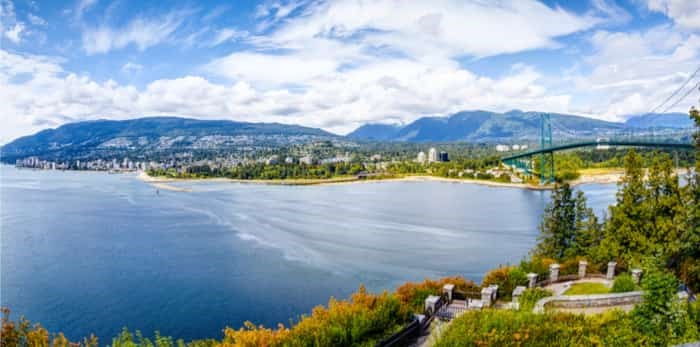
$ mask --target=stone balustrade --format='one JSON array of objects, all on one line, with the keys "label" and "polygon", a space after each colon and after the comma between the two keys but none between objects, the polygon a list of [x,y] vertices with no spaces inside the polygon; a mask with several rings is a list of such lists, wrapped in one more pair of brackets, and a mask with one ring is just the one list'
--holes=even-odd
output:
[{"label": "stone balustrade", "polygon": [[642,301],[643,291],[636,291],[634,292],[605,294],[585,295],[565,295],[553,296],[544,298],[537,302],[533,311],[536,313],[544,313],[545,307],[568,308],[579,308],[606,307],[636,304]]},{"label": "stone balustrade", "polygon": [[584,260],[580,260],[582,261],[579,261],[578,272],[578,277],[580,278],[584,278],[586,277],[586,273],[588,262]]}]

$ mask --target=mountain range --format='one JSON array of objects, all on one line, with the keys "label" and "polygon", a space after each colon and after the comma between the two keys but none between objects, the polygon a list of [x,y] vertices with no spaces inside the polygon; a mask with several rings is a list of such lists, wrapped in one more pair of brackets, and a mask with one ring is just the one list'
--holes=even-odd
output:
[{"label": "mountain range", "polygon": [[66,124],[55,129],[47,129],[32,135],[19,138],[3,146],[0,150],[0,156],[4,162],[12,162],[16,159],[32,156],[37,156],[47,159],[55,159],[65,157],[90,157],[97,153],[103,156],[127,153],[161,153],[183,149],[194,150],[249,149],[276,147],[315,141],[340,139],[340,136],[319,129],[300,126],[274,123],[251,123],[222,120],[202,120],[174,117],[150,117],[126,120],[100,120],[79,122]]},{"label": "mountain range", "polygon": [[[404,125],[370,124],[363,125],[344,137],[319,129],[295,125],[272,123],[252,123],[223,120],[202,120],[174,117],[153,117],[125,120],[101,120],[72,123],[16,139],[0,148],[0,157],[5,163],[30,156],[38,156],[48,159],[66,157],[88,157],[98,153],[102,156],[129,153],[167,153],[186,149],[191,151],[236,150],[243,148],[248,151],[320,141],[388,141],[411,142],[449,142],[453,141],[490,142],[535,141],[539,139],[541,129],[540,112],[527,112],[516,110],[503,113],[476,110],[459,112],[446,117],[423,117]],[[686,114],[648,114],[630,117],[625,123],[611,122],[578,116],[562,114],[550,114],[553,138],[562,138],[603,136],[628,129],[651,128],[684,128],[694,125]]]},{"label": "mountain range", "polygon": [[[485,142],[535,140],[539,138],[541,131],[540,112],[525,112],[517,110],[501,113],[477,110],[459,112],[447,117],[423,117],[405,125],[365,124],[346,136],[351,139],[362,140],[424,142],[437,142],[460,141]],[[600,136],[630,128],[650,128],[655,127],[672,128],[692,127],[692,122],[686,114],[648,114],[629,118],[625,123],[610,122],[572,115],[550,113],[553,136],[557,138],[567,138],[585,136]]]}]

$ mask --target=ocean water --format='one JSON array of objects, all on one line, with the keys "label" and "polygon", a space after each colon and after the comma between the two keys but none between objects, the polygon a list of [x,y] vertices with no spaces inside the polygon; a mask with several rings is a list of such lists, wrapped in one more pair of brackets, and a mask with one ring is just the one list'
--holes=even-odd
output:
[{"label": "ocean water", "polygon": [[[224,326],[238,327],[246,320],[270,326],[291,321],[332,297],[345,298],[362,284],[375,291],[392,289],[404,282],[449,275],[462,275],[479,281],[485,271],[500,264],[516,263],[535,245],[540,217],[550,195],[546,192],[445,182],[381,182],[312,186],[275,186],[212,182],[180,182],[175,185],[190,188],[191,192],[160,190],[138,180],[134,174],[117,174],[26,170],[3,165],[0,169],[0,304],[54,331],[63,331],[73,340],[94,332],[104,345],[125,326],[149,335],[155,331],[185,339],[222,336]],[[582,185],[594,210],[601,213],[614,201],[615,185]]]}]

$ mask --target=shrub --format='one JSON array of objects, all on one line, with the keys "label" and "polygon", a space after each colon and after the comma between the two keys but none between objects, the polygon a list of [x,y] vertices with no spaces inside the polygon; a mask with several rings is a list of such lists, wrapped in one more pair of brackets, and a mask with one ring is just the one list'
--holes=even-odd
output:
[{"label": "shrub", "polygon": [[619,311],[614,311],[603,315],[590,317],[582,315],[560,313],[542,314],[535,314],[531,312],[503,310],[485,310],[481,311],[470,311],[455,319],[437,341],[436,347],[467,346],[626,346],[650,345],[639,343],[641,336],[633,327],[629,315]]},{"label": "shrub", "polygon": [[577,171],[573,171],[567,170],[565,171],[559,171],[555,174],[555,178],[556,182],[560,183],[574,180],[579,178],[581,174]]},{"label": "shrub", "polygon": [[620,293],[633,291],[637,288],[632,278],[629,274],[623,274],[616,277],[613,284],[611,291],[613,293]]},{"label": "shrub", "polygon": [[673,275],[657,268],[653,267],[645,269],[645,274],[642,280],[642,286],[644,290],[643,300],[641,304],[637,305],[633,311],[633,315],[636,327],[651,337],[652,341],[658,344],[665,344],[668,340],[670,334],[671,320],[671,306],[673,297],[676,293],[678,281]]},{"label": "shrub", "polygon": [[534,256],[529,260],[525,260],[521,261],[520,268],[523,272],[528,273],[536,273],[538,276],[538,280],[543,280],[549,277],[549,266],[554,263],[556,263],[556,260],[550,258],[546,258]]},{"label": "shrub", "polygon": [[0,322],[0,346],[5,347],[65,347],[69,346],[82,347],[99,347],[97,338],[93,335],[79,342],[71,342],[61,333],[50,335],[48,331],[39,324],[32,324],[23,317],[16,322],[10,320],[10,310],[6,308],[0,308],[2,315]]},{"label": "shrub", "polygon": [[536,303],[540,300],[546,297],[552,296],[553,294],[551,291],[540,288],[532,288],[524,291],[518,299],[519,310],[524,311],[532,311]]},{"label": "shrub", "polygon": [[402,313],[400,303],[398,298],[385,292],[381,294],[369,294],[362,285],[359,290],[351,296],[351,300],[343,301],[331,299],[327,307],[319,306],[313,309],[312,314],[304,317],[293,328],[286,328],[280,324],[275,330],[256,326],[248,321],[243,328],[236,330],[229,328],[225,329],[225,339],[216,347],[253,346],[345,346],[370,344],[386,335],[386,331],[391,331],[407,322],[406,315]]},{"label": "shrub", "polygon": [[479,291],[480,289],[473,281],[460,277],[456,276],[454,277],[448,277],[437,280],[433,280],[427,279],[422,282],[408,282],[397,288],[396,293],[401,303],[404,310],[411,313],[423,312],[425,298],[430,295],[441,295],[443,286],[450,283],[455,285],[455,290],[470,292]]},{"label": "shrub", "polygon": [[484,276],[482,283],[482,287],[486,287],[490,285],[495,284],[499,286],[498,295],[501,298],[510,298],[515,287],[519,285],[527,284],[527,278],[525,272],[520,268],[513,266],[502,266],[498,268],[490,271]]}]

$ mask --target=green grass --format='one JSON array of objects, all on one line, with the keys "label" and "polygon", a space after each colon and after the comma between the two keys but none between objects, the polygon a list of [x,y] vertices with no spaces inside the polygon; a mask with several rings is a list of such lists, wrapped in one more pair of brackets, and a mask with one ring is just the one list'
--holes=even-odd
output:
[{"label": "green grass", "polygon": [[610,288],[601,283],[587,283],[578,283],[574,284],[568,289],[564,293],[564,295],[576,295],[599,294],[605,294],[610,292]]}]

